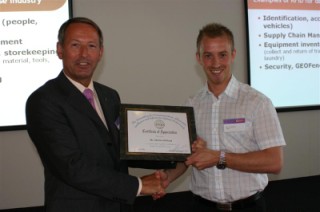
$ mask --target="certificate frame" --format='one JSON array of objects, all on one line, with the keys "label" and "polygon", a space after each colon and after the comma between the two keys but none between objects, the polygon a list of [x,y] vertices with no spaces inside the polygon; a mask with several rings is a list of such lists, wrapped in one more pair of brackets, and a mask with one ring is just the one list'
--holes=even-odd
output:
[{"label": "certificate frame", "polygon": [[[191,146],[193,141],[196,140],[196,131],[193,107],[181,106],[153,105],[135,104],[122,104],[120,107],[120,159],[127,160],[142,160],[165,161],[185,161],[187,157],[191,154]],[[139,151],[146,148],[138,144],[137,150],[131,150],[130,147],[134,143],[140,141],[147,146],[153,146],[157,144],[156,151]],[[162,133],[156,134],[160,132],[172,132],[173,136],[173,139],[168,135],[163,136]],[[172,125],[177,131],[173,130],[165,131],[167,125]],[[157,150],[163,147],[169,146],[168,153],[165,149],[164,152]],[[139,120],[131,119],[132,114],[138,114]],[[146,131],[145,129],[140,131],[139,127],[143,125],[148,126]],[[151,135],[145,139],[145,133]],[[179,145],[181,145],[184,152],[179,152],[181,150]],[[171,142],[170,143],[160,143],[164,141]],[[173,150],[169,148],[171,144],[173,146]],[[151,136],[160,136],[160,139]],[[179,117],[183,117],[181,122]],[[188,141],[184,141],[186,137]],[[178,152],[173,152],[177,150]]]}]

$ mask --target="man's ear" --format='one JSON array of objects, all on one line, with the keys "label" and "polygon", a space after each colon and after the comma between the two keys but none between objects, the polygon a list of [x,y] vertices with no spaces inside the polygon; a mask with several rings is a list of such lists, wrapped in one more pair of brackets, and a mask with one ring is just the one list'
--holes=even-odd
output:
[{"label": "man's ear", "polygon": [[231,55],[232,57],[232,63],[233,63],[236,56],[236,49],[234,49],[231,54],[233,55]]},{"label": "man's ear", "polygon": [[104,52],[104,48],[103,45],[100,49],[99,56],[99,61],[102,57]]},{"label": "man's ear", "polygon": [[56,45],[57,54],[60,60],[61,58],[62,60],[63,50],[63,49],[60,43],[58,41]]},{"label": "man's ear", "polygon": [[197,51],[196,56],[197,62],[201,65],[202,64],[200,56],[200,53],[198,52]]}]

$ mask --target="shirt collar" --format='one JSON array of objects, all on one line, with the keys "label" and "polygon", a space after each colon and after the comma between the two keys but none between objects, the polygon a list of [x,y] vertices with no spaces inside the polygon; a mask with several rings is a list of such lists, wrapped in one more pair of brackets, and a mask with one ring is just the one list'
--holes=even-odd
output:
[{"label": "shirt collar", "polygon": [[[238,95],[239,85],[239,83],[233,75],[232,75],[230,80],[226,88],[220,95],[225,95],[232,98],[236,99]],[[211,91],[210,91],[208,87],[208,83],[207,82],[203,89],[203,93],[202,94],[204,98],[207,95],[213,95]]]},{"label": "shirt collar", "polygon": [[65,74],[65,75],[70,82],[82,93],[83,93],[83,92],[86,88],[90,88],[93,92],[94,90],[95,92],[92,79],[90,82],[88,87],[83,86],[82,84],[72,79],[68,76]]},{"label": "shirt collar", "polygon": [[238,97],[239,83],[233,75],[232,76],[229,82],[227,87],[223,93],[229,97],[236,99]]}]

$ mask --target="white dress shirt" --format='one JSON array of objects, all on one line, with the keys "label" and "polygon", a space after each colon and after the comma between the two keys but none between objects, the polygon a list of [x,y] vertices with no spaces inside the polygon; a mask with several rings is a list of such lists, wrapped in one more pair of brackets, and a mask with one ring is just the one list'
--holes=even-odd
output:
[{"label": "white dress shirt", "polygon": [[[269,98],[249,86],[249,85],[238,82],[233,75],[225,91],[217,98],[209,91],[207,85],[203,88],[193,97],[187,100],[186,105],[194,108],[196,126],[197,134],[207,142],[207,147],[214,150],[221,150],[226,152],[239,153],[243,153],[261,150],[272,147],[285,145],[285,142],[277,114]],[[251,173],[247,173],[231,169],[220,170],[215,167],[211,167],[200,171],[192,167],[191,183],[190,188],[192,192],[206,199],[217,202],[232,202],[252,195],[259,191],[264,190],[268,183],[268,179],[267,174]]]}]

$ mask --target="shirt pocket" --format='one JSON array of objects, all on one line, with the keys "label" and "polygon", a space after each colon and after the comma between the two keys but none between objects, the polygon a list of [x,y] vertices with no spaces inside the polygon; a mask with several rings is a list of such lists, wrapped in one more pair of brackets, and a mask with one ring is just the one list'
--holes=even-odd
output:
[{"label": "shirt pocket", "polygon": [[234,128],[230,127],[226,129],[225,125],[222,130],[223,132],[223,138],[221,138],[221,141],[223,141],[223,145],[226,151],[237,153],[242,153],[250,151],[255,150],[257,149],[257,145],[254,138],[253,125],[253,124],[250,120],[246,120],[245,123],[241,123],[241,126],[235,126]]}]

